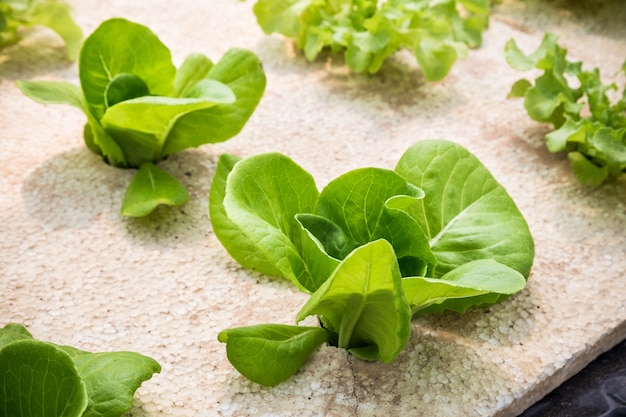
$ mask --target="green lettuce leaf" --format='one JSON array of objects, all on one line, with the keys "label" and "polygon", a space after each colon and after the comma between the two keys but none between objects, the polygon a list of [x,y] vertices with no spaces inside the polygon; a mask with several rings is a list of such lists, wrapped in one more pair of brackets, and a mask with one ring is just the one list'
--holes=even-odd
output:
[{"label": "green lettuce leaf", "polygon": [[109,107],[101,119],[101,123],[104,129],[115,138],[125,155],[126,160],[130,166],[139,166],[146,162],[159,161],[163,159],[163,148],[178,120],[186,114],[213,107],[219,104],[230,104],[236,100],[232,90],[225,85],[214,80],[200,80],[188,93],[188,97],[176,98],[157,96],[146,96],[129,99]]},{"label": "green lettuce leaf", "polygon": [[182,65],[178,69],[174,81],[174,91],[173,95],[176,97],[185,97],[188,92],[200,81],[204,79],[214,64],[210,59],[203,55],[198,53],[193,53],[186,57]]},{"label": "green lettuce leaf", "polygon": [[358,246],[348,237],[340,227],[323,217],[307,213],[300,213],[295,216],[301,228],[302,258],[307,269],[308,273],[300,279],[300,283],[311,293],[315,292],[330,276],[345,256]]},{"label": "green lettuce leaf", "polygon": [[380,239],[361,246],[349,254],[339,265],[331,276],[311,297],[296,316],[298,322],[310,315],[320,315],[325,328],[337,335],[338,347],[346,349],[359,358],[373,361],[390,362],[394,360],[408,342],[411,328],[410,324],[411,312],[402,288],[402,279],[393,249],[387,241]]},{"label": "green lettuce leaf", "polygon": [[229,329],[221,332],[218,336],[219,341],[226,344],[227,357],[230,362],[242,375],[255,382],[265,386],[275,386],[292,376],[305,362],[314,350],[327,341],[329,332],[319,327],[292,326],[273,324],[260,325]]},{"label": "green lettuce leaf", "polygon": [[[354,248],[382,237],[391,243],[398,257],[414,264],[412,268],[402,272],[409,274],[424,273],[428,266],[433,267],[437,261],[431,251],[427,237],[421,227],[407,212],[416,201],[424,197],[423,191],[411,184],[394,171],[376,168],[364,168],[351,171],[330,182],[321,192],[315,207],[315,213],[335,224],[343,231],[349,243],[343,245],[344,249],[342,253],[337,253],[337,258],[342,259]],[[403,266],[409,267],[409,262],[400,261]]]},{"label": "green lettuce leaf", "polygon": [[489,259],[483,259],[464,264],[452,270],[440,278],[414,277],[407,277],[401,281],[413,313],[423,314],[450,310],[463,313],[469,308],[479,306],[484,303],[487,307],[523,289],[526,282],[525,278],[518,272],[504,265]]},{"label": "green lettuce leaf", "polygon": [[439,278],[462,264],[481,259],[492,259],[513,269],[528,277],[534,256],[534,243],[526,221],[509,195],[475,156],[461,146],[445,141],[420,141],[409,148],[402,156],[396,168],[397,172],[409,182],[425,191],[425,197],[415,203],[410,214],[420,225],[428,237],[431,248],[438,262],[431,277]]},{"label": "green lettuce leaf", "polygon": [[129,411],[132,407],[134,393],[143,382],[151,378],[154,373],[160,372],[161,368],[159,364],[151,358],[134,352],[123,352],[114,352],[88,353],[73,358],[74,364],[86,386],[89,400],[89,405],[82,417],[118,417]]},{"label": "green lettuce leaf", "polygon": [[123,215],[133,217],[142,217],[148,215],[160,205],[175,206],[180,206],[187,202],[189,198],[189,194],[186,188],[177,180],[169,174],[152,163],[144,163],[140,168],[133,178],[125,194],[122,204],[121,210]]},{"label": "green lettuce leaf", "polygon": [[104,21],[84,42],[79,61],[79,76],[83,93],[90,108],[96,118],[100,121],[106,110],[105,93],[108,85],[116,75],[123,73],[132,74],[142,79],[146,84],[150,93],[154,95],[169,96],[173,91],[173,85],[176,69],[172,62],[170,51],[149,28],[120,18]]},{"label": "green lettuce leaf", "polygon": [[23,339],[8,344],[0,349],[0,375],[3,375],[0,393],[0,415],[7,416],[36,417],[81,417],[88,406],[88,397],[85,384],[78,373],[70,356],[62,350],[54,345],[34,340]]},{"label": "green lettuce leaf", "polygon": [[131,409],[134,393],[143,381],[150,379],[154,373],[161,371],[160,365],[151,358],[132,352],[115,352],[91,353],[67,346],[61,346],[37,340],[20,324],[10,323],[0,330],[0,375],[4,375],[4,382],[0,391],[0,415],[7,416],[40,417],[118,417]]},{"label": "green lettuce leaf", "polygon": [[184,149],[198,147],[205,144],[222,142],[238,134],[243,128],[263,96],[266,84],[266,79],[262,64],[256,54],[244,49],[232,48],[213,66],[209,70],[204,79],[215,81],[227,86],[234,94],[237,100],[232,103],[221,103],[220,105],[192,112],[179,118],[169,133],[162,152],[163,157],[170,155]]},{"label": "green lettuce leaf", "polygon": [[230,157],[220,158],[220,166],[211,190],[210,201],[210,212],[212,224],[217,237],[236,260],[246,267],[289,279],[303,289],[301,282],[306,280],[307,271],[300,254],[300,227],[295,218],[295,214],[311,212],[318,194],[313,177],[288,158],[280,154],[271,153],[255,156],[236,162]]}]

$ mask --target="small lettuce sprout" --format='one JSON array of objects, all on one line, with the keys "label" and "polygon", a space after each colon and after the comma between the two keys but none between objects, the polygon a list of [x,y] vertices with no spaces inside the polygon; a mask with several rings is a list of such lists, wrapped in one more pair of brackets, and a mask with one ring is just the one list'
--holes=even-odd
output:
[{"label": "small lettuce sprout", "polygon": [[258,0],[254,7],[254,12],[263,31],[268,34],[278,33],[296,40],[297,47],[303,51],[308,60],[313,61],[322,50],[327,49],[335,53],[343,52],[348,66],[356,72],[376,73],[385,59],[399,49],[405,48],[413,53],[427,80],[434,81],[444,79],[457,59],[466,57],[468,47],[475,48],[482,44],[482,33],[488,25],[489,13],[489,0],[391,0],[383,2],[372,0]]},{"label": "small lettuce sprout", "polygon": [[188,192],[179,181],[157,166],[158,162],[179,151],[229,139],[239,133],[253,112],[263,95],[266,81],[262,65],[257,56],[248,50],[232,48],[215,64],[202,54],[190,54],[178,69],[173,65],[170,51],[149,28],[123,19],[111,19],[101,24],[84,42],[79,59],[79,75],[81,87],[66,82],[44,81],[18,81],[18,86],[25,95],[41,103],[67,104],[81,109],[87,117],[84,133],[85,145],[112,166],[139,169],[128,189],[122,205],[122,215],[139,217],[147,215],[159,205],[180,206],[188,200]]},{"label": "small lettuce sprout", "polygon": [[62,38],[66,45],[68,57],[73,61],[78,58],[82,37],[82,30],[72,18],[70,6],[61,0],[0,0],[0,48],[12,44],[20,40],[19,29],[36,26],[46,26],[55,32]]},{"label": "small lettuce sprout", "polygon": [[134,394],[141,384],[160,371],[161,367],[155,360],[134,352],[112,352],[92,353],[35,339],[24,327],[16,323],[11,323],[0,329],[0,416],[40,417],[118,417],[131,409]]},{"label": "small lettuce sprout", "polygon": [[411,332],[411,316],[448,310],[464,313],[470,307],[485,307],[501,301],[524,288],[534,259],[534,244],[527,223],[511,198],[478,159],[461,146],[446,140],[419,141],[404,153],[394,170],[375,168],[356,169],[334,179],[319,193],[311,175],[285,155],[275,153],[263,154],[243,159],[227,154],[220,158],[211,189],[209,207],[214,232],[231,256],[245,267],[287,279],[311,296],[296,317],[296,324],[312,315],[318,317],[322,327],[270,324],[223,330],[217,340],[226,343],[227,358],[239,372],[253,381],[270,386],[280,383],[295,373],[317,347],[325,343],[345,349],[358,358],[371,361],[392,362],[406,346]]},{"label": "small lettuce sprout", "polygon": [[[604,85],[600,79],[600,70],[584,71],[581,62],[571,62],[566,59],[567,50],[557,44],[558,36],[547,32],[537,50],[527,55],[521,52],[514,40],[509,40],[505,47],[505,54],[508,64],[516,70],[527,71],[536,68],[544,72],[533,83],[525,79],[518,80],[512,87],[508,97],[523,97],[525,107],[530,117],[536,121],[553,124],[555,130],[545,136],[548,149],[552,152],[567,152],[574,173],[581,184],[595,186],[611,178],[618,178],[626,172],[626,85],[618,99],[612,102],[608,93],[618,89],[617,84]],[[581,84],[576,88],[570,87],[570,80],[574,76]],[[626,61],[620,70],[626,74]]]}]

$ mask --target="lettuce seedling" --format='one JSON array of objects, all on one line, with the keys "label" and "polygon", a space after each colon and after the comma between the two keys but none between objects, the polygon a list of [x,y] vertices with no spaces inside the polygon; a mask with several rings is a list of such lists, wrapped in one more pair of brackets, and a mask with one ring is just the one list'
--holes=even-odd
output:
[{"label": "lettuce seedling", "polygon": [[[509,40],[505,47],[506,60],[512,68],[522,71],[527,71],[536,68],[544,72],[536,79],[534,85],[526,79],[519,80],[512,87],[509,97],[523,97],[525,107],[530,117],[537,121],[551,124],[556,129],[545,136],[548,149],[552,152],[567,152],[573,171],[580,183],[591,186],[598,185],[610,178],[619,178],[626,170],[626,86],[615,103],[610,101],[609,91],[618,89],[616,84],[605,85],[601,81],[599,68],[584,72],[581,62],[571,62],[566,59],[567,50],[557,45],[558,36],[547,32],[537,50],[527,55],[520,50],[513,39]],[[574,76],[581,84],[576,88],[570,87],[570,80]],[[626,61],[620,70],[626,73]]]},{"label": "lettuce seedling", "polygon": [[65,82],[43,81],[19,81],[18,85],[24,94],[39,102],[65,104],[80,108],[88,118],[83,134],[86,146],[110,164],[122,168],[137,168],[138,170],[127,191],[122,204],[122,214],[129,216],[145,216],[160,204],[175,206],[184,204],[188,199],[188,192],[180,182],[155,164],[180,150],[227,140],[240,132],[259,102],[264,91],[266,80],[261,63],[256,55],[244,49],[232,48],[215,64],[202,54],[191,54],[178,69],[173,65],[170,51],[149,28],[123,19],[111,19],[101,24],[84,42],[79,59],[79,75],[81,87]]},{"label": "lettuce seedling", "polygon": [[270,324],[224,330],[217,337],[226,344],[227,355],[233,366],[249,379],[264,385],[276,385],[295,373],[313,351],[324,343],[343,348],[359,358],[372,361],[391,362],[401,353],[410,337],[412,315],[449,310],[462,313],[471,307],[485,307],[504,300],[524,287],[534,259],[534,244],[527,223],[511,198],[479,160],[464,148],[451,142],[434,140],[417,142],[403,154],[395,169],[367,168],[353,170],[331,181],[319,192],[311,175],[289,158],[276,152],[242,159],[228,154],[220,158],[211,189],[209,207],[214,232],[231,256],[247,268],[286,278],[311,296],[296,317],[297,324],[312,314],[319,318],[322,328]]},{"label": "lettuce seedling", "polygon": [[446,76],[457,59],[466,57],[468,47],[479,47],[482,42],[482,33],[488,24],[489,12],[489,0],[391,0],[383,2],[367,0],[258,0],[254,7],[254,12],[263,31],[268,34],[279,33],[296,40],[297,47],[304,51],[306,58],[312,61],[324,49],[345,54],[346,63],[353,71],[373,73],[377,72],[385,59],[399,49],[404,48],[413,53],[426,78],[431,81],[441,80]]},{"label": "lettuce seedling", "polygon": [[70,6],[61,0],[0,0],[0,48],[12,44],[20,40],[18,29],[36,26],[45,26],[57,33],[65,41],[68,57],[73,61],[77,59],[82,39],[82,30],[72,18]]},{"label": "lettuce seedling", "polygon": [[134,352],[112,352],[92,353],[35,339],[24,327],[16,323],[10,323],[0,330],[0,416],[41,417],[118,417],[131,409],[134,393],[143,382],[151,378],[154,373],[160,372],[161,367],[155,360]]}]

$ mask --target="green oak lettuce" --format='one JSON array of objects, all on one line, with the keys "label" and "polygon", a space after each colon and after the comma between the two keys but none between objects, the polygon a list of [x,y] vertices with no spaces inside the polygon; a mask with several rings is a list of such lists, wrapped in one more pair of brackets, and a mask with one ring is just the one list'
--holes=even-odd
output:
[{"label": "green oak lettuce", "polygon": [[[411,329],[410,320],[413,315],[450,310],[462,313],[472,307],[486,307],[505,299],[525,286],[534,259],[534,243],[526,221],[509,195],[474,155],[461,146],[441,140],[415,142],[401,157],[395,169],[363,168],[348,172],[331,181],[319,192],[310,174],[286,156],[276,153],[262,154],[243,159],[227,154],[220,158],[209,198],[209,210],[214,232],[230,254],[245,267],[287,279],[312,296],[297,315],[297,323],[312,315],[317,316],[322,326],[317,333],[306,327],[271,324],[225,330],[217,338],[227,345],[228,358],[243,375],[263,385],[276,385],[297,371],[309,354],[323,342],[340,347],[365,360],[391,362],[398,356],[408,341]],[[273,357],[285,358],[280,361],[269,361]],[[293,352],[293,356],[283,355],[283,351]]]},{"label": "green oak lettuce", "polygon": [[[552,152],[567,152],[573,172],[582,184],[595,186],[610,178],[618,178],[626,172],[626,87],[615,101],[611,100],[610,91],[618,89],[616,84],[604,85],[601,80],[599,68],[589,71],[582,70],[582,63],[567,60],[567,50],[557,44],[558,36],[547,32],[538,48],[530,54],[524,54],[512,38],[505,46],[505,55],[508,63],[512,68],[522,71],[538,69],[544,73],[537,77],[534,84],[525,79],[518,80],[512,87],[508,97],[523,97],[525,107],[529,116],[536,121],[553,124],[555,130],[545,136],[547,147]],[[574,88],[569,84],[574,77],[580,84]],[[620,70],[626,73],[626,61]]]},{"label": "green oak lettuce", "polygon": [[432,81],[441,80],[446,76],[457,59],[466,57],[468,47],[478,47],[482,42],[482,32],[487,28],[489,13],[489,0],[392,0],[381,2],[370,0],[258,0],[254,7],[254,12],[263,31],[268,34],[279,33],[296,40],[298,46],[309,60],[313,60],[324,49],[344,53],[347,64],[355,72],[377,73],[384,59],[399,49],[404,48],[412,52],[428,80]]},{"label": "green oak lettuce", "polygon": [[38,417],[118,417],[131,409],[134,393],[143,381],[150,379],[154,373],[160,372],[161,368],[157,362],[150,358],[134,352],[112,352],[92,353],[35,339],[24,327],[16,323],[11,323],[0,329],[0,416]]},{"label": "green oak lettuce", "polygon": [[105,21],[86,39],[82,47],[79,60],[80,87],[67,82],[45,81],[19,81],[18,85],[24,94],[41,103],[67,104],[78,108],[85,113],[87,120],[84,130],[84,139],[87,147],[113,166],[139,169],[137,176],[129,187],[122,206],[122,214],[130,216],[144,216],[160,204],[180,205],[187,201],[188,195],[182,184],[155,164],[171,155],[185,149],[226,140],[240,132],[261,99],[265,86],[265,76],[259,58],[250,51],[235,48],[228,50],[218,62],[214,63],[202,54],[190,54],[178,69],[173,65],[170,51],[149,28],[120,18]]},{"label": "green oak lettuce", "polygon": [[45,26],[57,33],[65,42],[68,56],[72,61],[77,59],[79,53],[82,37],[82,30],[72,18],[70,6],[61,0],[0,0],[0,48],[20,40],[18,29],[36,26]]}]

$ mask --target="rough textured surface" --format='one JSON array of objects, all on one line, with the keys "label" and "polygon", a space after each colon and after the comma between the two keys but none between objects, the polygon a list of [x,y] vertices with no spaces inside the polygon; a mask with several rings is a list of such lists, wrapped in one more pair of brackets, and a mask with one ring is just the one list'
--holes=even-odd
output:
[{"label": "rough textured surface", "polygon": [[[35,337],[90,350],[134,350],[156,358],[163,366],[163,372],[141,386],[129,416],[388,416],[515,416],[626,335],[626,232],[626,184],[622,181],[589,190],[576,183],[565,156],[549,154],[542,141],[546,128],[528,119],[521,102],[504,98],[513,82],[523,75],[507,67],[502,54],[505,41],[513,36],[527,52],[537,46],[545,29],[559,33],[572,58],[603,69],[604,80],[610,80],[626,57],[626,10],[621,0],[589,1],[508,0],[496,7],[482,47],[457,64],[444,82],[427,84],[409,53],[399,53],[384,64],[378,76],[352,75],[338,58],[324,57],[310,64],[284,38],[264,35],[255,23],[250,1],[72,0],[78,22],[88,34],[106,17],[126,17],[150,26],[171,49],[176,63],[195,50],[216,59],[233,45],[255,50],[264,63],[268,81],[265,97],[243,132],[229,142],[177,154],[162,164],[189,187],[192,199],[183,209],[161,209],[145,220],[122,219],[118,209],[132,172],[109,167],[84,147],[82,140],[83,115],[72,107],[42,106],[22,96],[13,83],[18,79],[61,79],[77,82],[77,66],[66,61],[61,43],[47,30],[35,30],[22,42],[0,52],[0,290],[0,326],[11,320],[25,324]],[[528,220],[536,241],[537,257],[531,278],[525,291],[490,309],[416,319],[410,344],[393,364],[365,363],[329,346],[318,351],[294,378],[270,390],[249,382],[232,369],[216,336],[223,328],[269,322],[290,323],[307,297],[285,282],[243,270],[231,260],[213,235],[207,214],[207,196],[218,156],[224,152],[245,156],[268,151],[283,151],[312,173],[320,186],[349,169],[366,166],[392,167],[409,144],[426,138],[444,138],[458,142],[474,152],[508,190]]]}]

